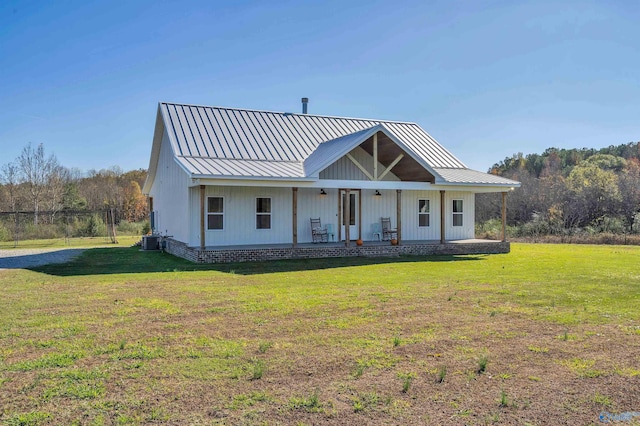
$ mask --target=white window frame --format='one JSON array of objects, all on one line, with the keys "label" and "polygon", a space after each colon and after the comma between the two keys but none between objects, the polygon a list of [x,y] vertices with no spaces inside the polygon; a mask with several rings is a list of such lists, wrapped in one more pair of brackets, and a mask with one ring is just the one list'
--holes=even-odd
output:
[{"label": "white window frame", "polygon": [[[418,227],[425,228],[430,227],[430,205],[431,207],[430,199],[423,198],[419,198],[421,199],[418,199]],[[426,203],[427,209],[425,212],[422,212],[420,208],[420,204],[423,200]],[[420,224],[420,220],[421,216],[426,216],[427,218],[427,225],[422,225]]]},{"label": "white window frame", "polygon": [[[255,226],[256,230],[263,231],[267,231],[273,229],[272,222],[273,217],[272,213],[273,209],[273,202],[272,197],[255,197],[255,215],[256,219]],[[269,199],[269,212],[258,212],[258,199]],[[269,228],[258,228],[258,216],[269,216]]]},{"label": "white window frame", "polygon": [[[453,199],[452,202],[452,226],[457,227],[462,227],[464,224],[464,203],[462,199]],[[459,201],[460,203],[460,211],[456,211],[456,202]],[[460,223],[456,225],[456,217],[459,217]]]},{"label": "white window frame", "polygon": [[[220,196],[208,196],[206,205],[207,225],[207,231],[223,231],[225,226],[225,213],[224,215],[225,207],[225,201],[224,197]],[[213,198],[218,198],[222,199],[222,212],[209,212],[209,199]],[[209,216],[215,216],[222,216],[222,228],[209,228]]]}]

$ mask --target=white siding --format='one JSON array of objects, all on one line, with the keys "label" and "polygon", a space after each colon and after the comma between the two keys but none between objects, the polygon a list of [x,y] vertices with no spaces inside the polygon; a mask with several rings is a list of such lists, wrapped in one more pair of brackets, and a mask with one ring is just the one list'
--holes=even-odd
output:
[{"label": "white siding", "polygon": [[156,214],[156,229],[159,233],[171,235],[176,239],[182,241],[188,241],[189,233],[189,225],[187,220],[189,203],[188,188],[190,180],[186,173],[176,163],[167,132],[165,130],[162,140],[155,179],[149,194],[153,199],[153,207]]},{"label": "white siding", "polygon": [[[288,188],[264,188],[217,186],[207,186],[205,196],[219,196],[224,198],[224,230],[205,230],[207,246],[222,246],[264,244],[292,244],[292,190]],[[407,241],[412,240],[440,240],[440,191],[424,191],[402,190],[402,239]],[[336,241],[338,236],[338,189],[325,188],[326,195],[320,195],[320,189],[298,188],[298,243],[308,243],[312,241],[310,219],[319,217],[323,225],[332,224]],[[445,227],[447,240],[474,238],[474,194],[470,192],[447,192],[445,196]],[[396,190],[380,190],[381,196],[375,196],[375,190],[360,190],[362,211],[362,240],[373,241],[372,228],[374,223],[380,223],[380,217],[390,217],[393,228],[397,226],[396,208],[397,194]],[[272,201],[272,228],[268,230],[256,230],[256,197],[270,197]],[[194,246],[199,245],[199,188],[191,188],[191,233],[188,243]],[[418,227],[418,199],[428,199],[430,203],[430,227]],[[454,199],[463,199],[463,227],[452,227],[452,203]],[[356,240],[357,234],[351,237]]]},{"label": "white siding", "polygon": [[[424,191],[402,190],[402,240],[440,240],[440,191]],[[445,235],[447,240],[474,238],[475,231],[474,226],[475,198],[473,192],[445,192]],[[380,190],[382,197],[374,196],[375,191],[362,190],[362,222],[363,241],[372,240],[371,228],[373,223],[380,222],[380,217],[390,217],[393,228],[397,226],[396,208],[397,194],[396,190]],[[430,201],[430,225],[426,227],[419,227],[418,204],[419,199],[426,199]],[[452,210],[452,203],[453,199],[463,199],[463,227],[453,227]]]},{"label": "white siding", "polygon": [[[247,187],[207,186],[205,193],[205,209],[207,204],[206,197],[217,196],[224,198],[224,230],[206,230],[206,216],[205,217],[205,232],[206,246],[217,246],[292,243],[292,188]],[[189,240],[191,245],[199,245],[200,222],[199,188],[193,188],[191,199],[192,210],[191,219],[191,236]],[[271,198],[271,229],[256,229],[256,198]]]},{"label": "white siding", "polygon": [[396,216],[397,212],[396,204],[397,198],[397,194],[395,190],[380,190],[381,196],[375,196],[375,190],[361,190],[362,210],[362,238],[365,242],[373,240],[372,229],[374,223],[381,223],[381,217],[390,217],[392,227],[396,228],[397,224]]},{"label": "white siding", "polygon": [[[340,159],[319,173],[320,179],[353,180],[370,180],[352,161],[345,156]],[[357,147],[349,153],[373,176],[373,157],[367,153],[364,149]],[[386,181],[400,181],[392,172],[390,172],[381,180]],[[378,174],[380,174],[387,168],[378,162]]]},{"label": "white siding", "polygon": [[[402,191],[402,240],[440,240],[440,195],[439,191]],[[429,220],[429,227],[419,227],[418,206],[418,200],[423,199],[429,200],[430,207]]]},{"label": "white siding", "polygon": [[[471,239],[475,237],[475,194],[471,192],[445,192],[445,225],[446,231],[445,236],[447,240],[467,239]],[[463,200],[463,226],[453,226],[453,200],[458,199]]]},{"label": "white siding", "polygon": [[320,195],[320,189],[310,189],[300,188],[298,191],[298,243],[312,242],[310,219],[320,217],[322,225],[331,224],[333,227],[336,242],[338,237],[338,189],[325,189],[326,195]]}]

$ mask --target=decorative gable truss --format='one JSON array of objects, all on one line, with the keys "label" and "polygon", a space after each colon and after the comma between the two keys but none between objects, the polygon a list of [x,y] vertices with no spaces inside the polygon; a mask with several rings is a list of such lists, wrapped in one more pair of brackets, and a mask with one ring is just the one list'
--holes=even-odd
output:
[{"label": "decorative gable truss", "polygon": [[338,179],[350,179],[335,166],[346,160],[358,169],[366,180],[375,181],[391,180],[435,183],[436,174],[428,164],[419,157],[413,154],[398,137],[382,124],[322,143],[317,148],[304,162],[305,176],[312,177]]}]

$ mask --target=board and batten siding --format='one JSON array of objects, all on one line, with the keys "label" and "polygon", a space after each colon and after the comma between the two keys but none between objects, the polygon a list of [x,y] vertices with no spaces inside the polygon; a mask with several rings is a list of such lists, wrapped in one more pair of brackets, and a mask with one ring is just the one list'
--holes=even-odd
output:
[{"label": "board and batten siding", "polygon": [[149,196],[153,198],[153,206],[156,215],[155,219],[156,231],[164,235],[170,235],[180,241],[189,241],[189,224],[186,219],[189,215],[189,188],[190,180],[186,173],[176,162],[166,129],[162,139],[155,178]]},{"label": "board and batten siding", "polygon": [[[338,160],[320,172],[319,177],[321,179],[350,180],[369,180],[367,176],[349,159],[345,155]],[[349,153],[367,170],[367,172],[373,176],[373,157],[367,153],[364,149],[357,147]],[[381,181],[399,181],[400,179],[392,173],[388,172]],[[378,162],[378,174],[380,175],[387,168]]]},{"label": "board and batten siding", "polygon": [[[445,194],[445,217],[446,239],[450,240],[471,239],[475,238],[475,194],[471,192],[451,192],[447,191]],[[457,199],[463,200],[463,226],[453,226],[453,200],[459,200]]]},{"label": "board and batten siding", "polygon": [[[402,240],[440,240],[440,196],[439,191],[402,191]],[[419,200],[429,200],[430,213],[429,211],[429,227],[419,227]]]},{"label": "board and batten siding", "polygon": [[373,233],[373,228],[376,223],[381,224],[381,217],[390,217],[392,227],[396,226],[396,190],[380,190],[381,196],[375,196],[375,190],[361,190],[362,203],[362,238],[365,242],[374,240]]},{"label": "board and batten siding", "polygon": [[[279,244],[292,242],[292,188],[207,186],[205,192],[205,238],[206,246],[211,247],[258,244]],[[207,217],[206,213],[207,203],[207,196],[224,197],[223,230],[206,230]],[[200,225],[200,207],[199,188],[193,188],[191,194],[191,211],[194,212],[190,217],[191,226],[190,245],[195,246],[199,245]],[[271,229],[256,229],[256,198],[271,198]]]},{"label": "board and batten siding", "polygon": [[338,235],[338,189],[325,189],[326,195],[320,195],[320,189],[298,188],[298,195],[297,221],[298,229],[298,243],[305,243],[312,242],[310,218],[320,218],[322,225],[331,224],[335,235],[333,240],[337,241]]},{"label": "board and batten siding", "polygon": [[[432,191],[402,190],[402,239],[406,241],[415,240],[419,241],[440,239],[440,191]],[[471,192],[446,192],[445,197],[445,234],[447,240],[460,239],[473,239],[475,234],[474,220],[475,204],[475,195]],[[392,227],[397,228],[396,208],[397,196],[396,190],[380,190],[381,196],[375,196],[375,191],[369,190],[361,190],[362,202],[362,238],[365,242],[374,240],[372,230],[375,223],[380,223],[381,217],[390,217]],[[422,198],[430,201],[429,227],[419,227],[418,204]],[[463,227],[453,227],[453,199],[463,199]]]},{"label": "board and batten siding", "polygon": [[[205,230],[206,245],[210,247],[261,244],[292,244],[292,192],[291,188],[207,186],[205,193],[205,209],[207,196],[219,196],[224,198],[224,230]],[[406,241],[436,241],[440,239],[440,191],[430,191],[402,190],[402,239]],[[298,243],[312,243],[310,218],[320,218],[323,225],[332,224],[335,242],[338,240],[338,189],[325,188],[326,195],[321,195],[318,188],[299,188],[297,212]],[[474,238],[474,194],[470,192],[447,192],[445,196],[445,227],[447,240]],[[376,240],[373,235],[374,224],[380,223],[381,217],[390,217],[393,228],[397,226],[396,208],[397,190],[380,190],[381,196],[375,196],[375,190],[364,189],[359,191],[361,199],[362,237],[364,241]],[[192,207],[190,217],[191,229],[189,242],[190,246],[199,246],[200,217],[199,212],[199,187],[190,188],[190,203]],[[257,197],[267,197],[272,199],[272,227],[268,230],[256,229],[256,201]],[[426,227],[419,227],[418,204],[419,199],[426,199],[430,201],[430,225]],[[453,199],[462,199],[464,208],[463,215],[463,227],[453,227]],[[358,239],[358,235],[351,235],[352,240]]]}]

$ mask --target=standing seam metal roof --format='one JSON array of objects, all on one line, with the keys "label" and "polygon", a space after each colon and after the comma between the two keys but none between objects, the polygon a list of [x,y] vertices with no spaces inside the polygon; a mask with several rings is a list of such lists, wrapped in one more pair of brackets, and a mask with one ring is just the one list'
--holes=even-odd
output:
[{"label": "standing seam metal roof", "polygon": [[201,106],[161,103],[160,106],[170,138],[175,145],[175,151],[178,156],[241,160],[294,161],[303,162],[321,143],[339,138],[382,124],[417,155],[432,167],[457,168],[465,168],[464,164],[444,148],[416,124],[411,123],[376,120],[334,117]]},{"label": "standing seam metal roof", "polygon": [[[348,151],[375,132],[382,131],[415,158],[420,163],[436,175],[436,183],[512,186],[519,186],[519,182],[469,169],[460,161],[415,123],[312,115],[166,103],[160,103],[159,108],[177,162],[193,176],[211,176],[235,178],[264,178],[301,179],[308,178]],[[148,192],[149,180],[144,185]],[[155,173],[150,165],[150,172]]]}]

